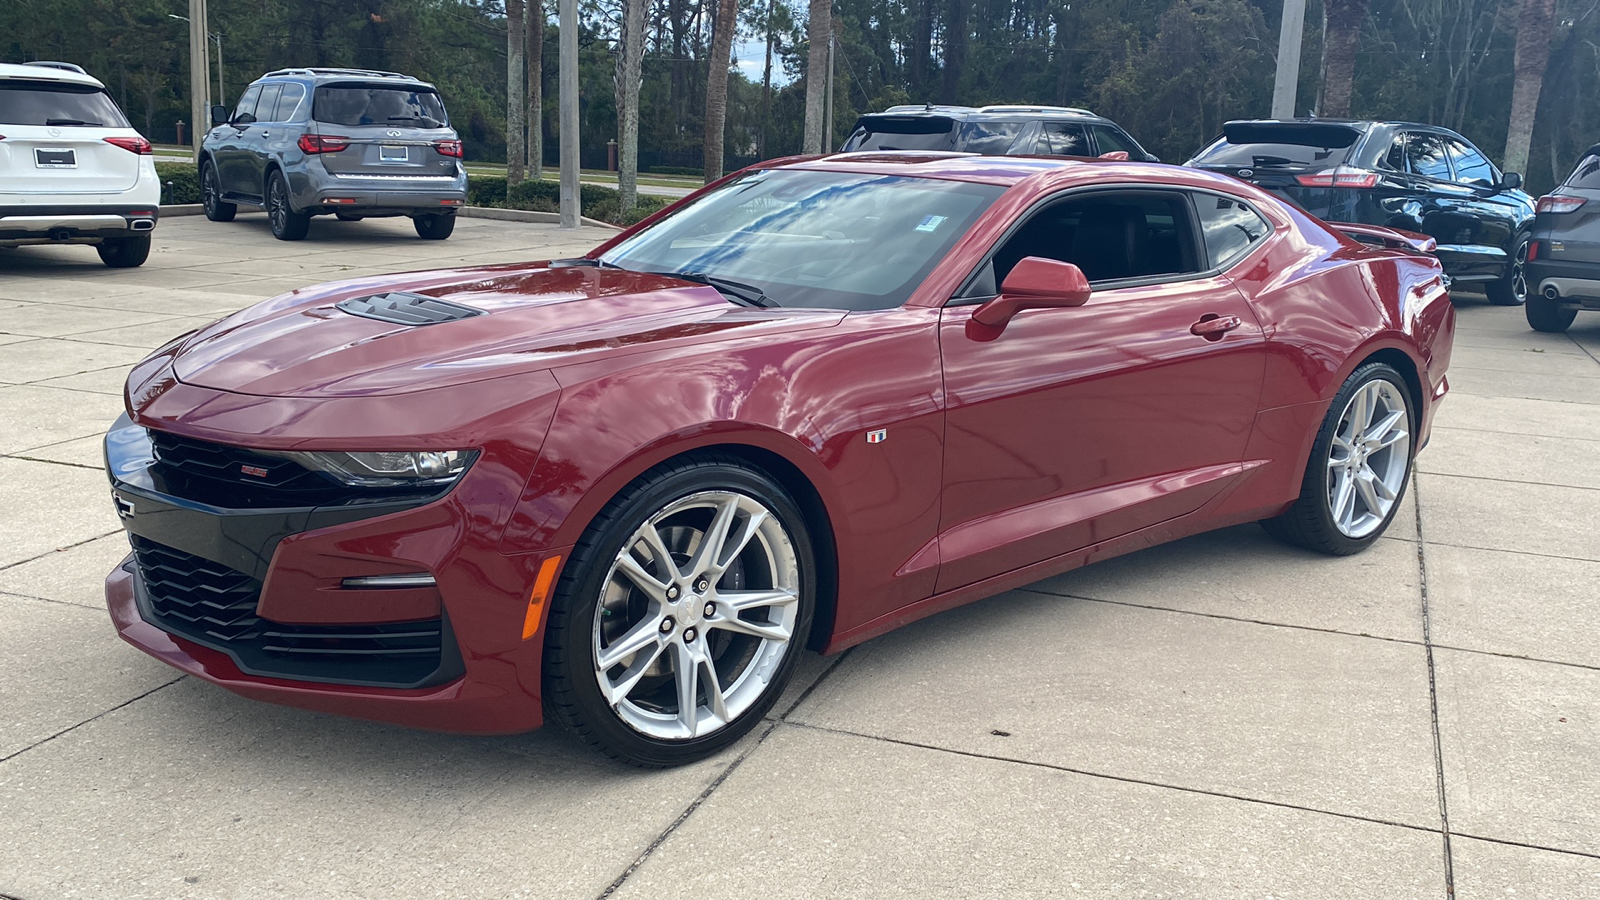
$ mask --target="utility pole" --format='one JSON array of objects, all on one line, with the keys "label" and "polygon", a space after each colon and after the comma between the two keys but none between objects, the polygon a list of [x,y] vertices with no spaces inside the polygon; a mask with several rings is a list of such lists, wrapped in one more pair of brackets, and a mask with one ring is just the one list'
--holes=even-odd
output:
[{"label": "utility pole", "polygon": [[216,98],[217,105],[227,105],[224,78],[221,37],[220,33],[212,33],[211,37],[215,40],[217,49],[217,63],[218,92]]},{"label": "utility pole", "polygon": [[1304,27],[1305,0],[1284,0],[1276,74],[1271,112],[1271,117],[1275,119],[1293,119],[1300,63],[1302,38]]},{"label": "utility pole", "polygon": [[209,130],[210,85],[209,46],[205,0],[189,0],[191,123],[191,137],[194,160],[198,165],[203,137]]},{"label": "utility pole", "polygon": [[835,151],[834,132],[835,51],[836,39],[833,26],[834,22],[830,21],[829,40],[827,51],[827,66],[826,93],[824,99],[823,143],[821,153],[831,153]]},{"label": "utility pole", "polygon": [[559,64],[560,174],[560,229],[575,229],[579,226],[580,208],[579,155],[578,16],[576,0],[559,0]]}]

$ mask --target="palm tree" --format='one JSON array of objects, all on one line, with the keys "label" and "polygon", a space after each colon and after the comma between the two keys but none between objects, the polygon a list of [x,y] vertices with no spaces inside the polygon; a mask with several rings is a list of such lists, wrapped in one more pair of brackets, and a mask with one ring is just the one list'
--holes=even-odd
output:
[{"label": "palm tree", "polygon": [[618,126],[618,165],[619,207],[623,213],[635,207],[637,188],[637,162],[640,92],[642,80],[642,64],[648,0],[624,0],[620,32],[620,52],[617,59],[614,81]]},{"label": "palm tree", "polygon": [[1513,67],[1514,75],[1507,141],[1503,164],[1504,170],[1522,173],[1526,170],[1535,117],[1549,58],[1555,8],[1555,0],[1519,0],[1517,35]]},{"label": "palm tree", "polygon": [[827,48],[831,35],[831,0],[810,0],[808,30],[809,53],[806,74],[805,110],[802,153],[823,153],[824,108],[826,85]]},{"label": "palm tree", "polygon": [[543,98],[542,85],[543,49],[545,16],[541,0],[526,0],[525,33],[526,61],[528,77],[527,106],[527,154],[531,178],[542,179],[542,108]]},{"label": "palm tree", "polygon": [[524,93],[525,76],[524,69],[524,0],[505,0],[507,19],[507,138],[508,184],[517,184],[525,179],[524,117],[526,112]]},{"label": "palm tree", "polygon": [[1351,113],[1351,106],[1355,55],[1369,0],[1326,0],[1325,9],[1326,21],[1324,47],[1324,65],[1321,103],[1317,114],[1328,117],[1348,117]]},{"label": "palm tree", "polygon": [[703,147],[704,179],[707,184],[722,176],[731,46],[737,15],[737,0],[720,0],[715,17],[710,66],[708,76],[704,122],[704,142]]}]

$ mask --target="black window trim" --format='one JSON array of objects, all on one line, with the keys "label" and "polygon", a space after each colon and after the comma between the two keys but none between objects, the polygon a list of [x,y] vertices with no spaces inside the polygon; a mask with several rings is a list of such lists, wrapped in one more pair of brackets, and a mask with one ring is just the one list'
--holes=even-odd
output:
[{"label": "black window trim", "polygon": [[[1001,237],[986,251],[983,257],[960,283],[952,296],[945,301],[944,308],[979,305],[995,298],[998,294],[967,297],[962,295],[973,286],[984,270],[992,264],[995,253],[1035,216],[1050,206],[1094,193],[1180,193],[1189,219],[1191,250],[1196,259],[1209,263],[1209,252],[1205,249],[1197,212],[1194,206],[1193,195],[1197,190],[1222,196],[1243,203],[1259,216],[1260,211],[1246,200],[1227,193],[1175,185],[1128,183],[1111,185],[1093,185],[1067,189],[1040,199],[1014,221]],[[1202,271],[1090,282],[1091,293],[1202,280],[1223,274],[1224,267],[1213,267]],[[1276,234],[1278,228],[1271,218],[1262,216]],[[1250,246],[1252,251],[1267,239]]]}]

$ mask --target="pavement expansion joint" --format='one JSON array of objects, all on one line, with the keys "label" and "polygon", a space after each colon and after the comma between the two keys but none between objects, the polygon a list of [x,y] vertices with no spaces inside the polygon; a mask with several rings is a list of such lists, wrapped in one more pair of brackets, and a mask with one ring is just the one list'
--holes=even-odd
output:
[{"label": "pavement expansion joint", "polygon": [[1570,334],[1564,335],[1587,356],[1598,364],[1600,364],[1600,358],[1597,358],[1589,348]]},{"label": "pavement expansion joint", "polygon": [[1424,651],[1427,669],[1431,726],[1436,769],[1436,784],[1440,814],[1445,888],[1445,897],[1452,898],[1455,894],[1453,858],[1439,720],[1436,672],[1431,633],[1425,539],[1421,514],[1420,479],[1413,478],[1412,488],[1415,501],[1417,536],[1417,553]]},{"label": "pavement expansion joint", "polygon": [[[1434,545],[1459,549],[1514,554],[1533,557],[1565,560],[1577,562],[1590,563],[1597,562],[1594,558],[1545,553],[1527,550],[1508,550],[1502,547],[1494,547],[1455,543],[1442,541],[1428,541]],[[1434,478],[1434,473],[1422,473]]]},{"label": "pavement expansion joint", "polygon": [[96,466],[57,460],[28,456],[24,453],[0,454],[0,458],[4,458],[76,468],[88,469],[98,471],[102,470],[102,466]]},{"label": "pavement expansion joint", "polygon": [[5,564],[0,564],[0,571],[6,570],[48,557],[53,554],[78,547],[106,537],[121,533],[121,529],[97,535],[69,544],[58,547],[32,557]]},{"label": "pavement expansion joint", "polygon": [[1177,791],[1185,793],[1329,816],[1342,819],[1400,828],[1423,833],[1440,834],[1440,829],[1406,822],[1341,812],[1275,800],[1078,768],[1036,760],[958,749],[880,735],[873,735],[830,726],[785,721],[778,723],[786,726],[972,758],[1019,765],[1116,782]]},{"label": "pavement expansion joint", "polygon": [[1522,438],[1528,438],[1559,441],[1574,441],[1586,443],[1600,443],[1600,438],[1589,438],[1573,436],[1544,434],[1521,431],[1512,431],[1455,425],[1440,425],[1436,424],[1432,427],[1435,432],[1442,431],[1458,431],[1474,433],[1507,435]]},{"label": "pavement expansion joint", "polygon": [[11,591],[0,590],[0,598],[13,598],[22,600],[54,604],[94,612],[104,612],[104,606],[95,606]]},{"label": "pavement expansion joint", "polygon": [[179,676],[159,685],[132,698],[102,711],[86,719],[0,758],[0,765],[83,726],[124,708],[161,690],[188,678],[188,674]]},{"label": "pavement expansion joint", "polygon": [[1549,487],[1567,490],[1600,491],[1600,487],[1505,478],[1496,478],[1487,476],[1431,471],[1424,471],[1423,474],[1433,477],[1452,478],[1513,484]]}]

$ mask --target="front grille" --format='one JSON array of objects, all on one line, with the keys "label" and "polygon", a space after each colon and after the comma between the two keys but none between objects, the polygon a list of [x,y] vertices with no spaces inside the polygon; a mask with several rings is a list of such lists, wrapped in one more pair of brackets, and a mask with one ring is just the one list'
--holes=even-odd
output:
[{"label": "front grille", "polygon": [[353,488],[286,458],[151,429],[147,430],[157,462],[151,471],[159,489],[172,495],[228,509],[255,509],[343,505],[415,499],[420,500],[433,496],[408,489],[373,489]]},{"label": "front grille", "polygon": [[334,625],[279,624],[255,614],[262,583],[221,564],[136,536],[130,537],[143,586],[145,618],[161,629],[228,654],[249,674],[290,679],[387,686],[411,686],[444,680],[450,673],[443,672],[447,627],[443,618],[397,623]]}]

